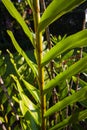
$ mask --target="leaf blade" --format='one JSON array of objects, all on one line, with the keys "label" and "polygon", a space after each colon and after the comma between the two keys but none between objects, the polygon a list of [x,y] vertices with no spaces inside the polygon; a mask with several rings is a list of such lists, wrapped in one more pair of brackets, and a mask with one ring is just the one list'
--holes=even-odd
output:
[{"label": "leaf blade", "polygon": [[21,79],[25,86],[31,94],[38,104],[39,102],[40,104],[40,97],[39,99],[40,95],[39,90],[30,84],[25,80],[23,78]]},{"label": "leaf blade", "polygon": [[46,53],[42,60],[42,66],[45,66],[49,61],[53,59],[57,56],[63,53],[68,50],[75,48],[78,48],[87,46],[87,41],[86,43],[87,39],[87,30],[82,30],[84,31],[81,31],[77,33],[70,36],[56,44],[51,50]]},{"label": "leaf blade", "polygon": [[57,19],[59,18],[66,13],[70,11],[80,4],[86,1],[84,0],[76,0],[78,1],[74,0],[71,1],[67,0],[58,0],[60,1],[56,0],[53,0],[46,10],[45,11],[42,16],[40,22],[38,29],[40,31],[42,31],[44,29],[53,22]]},{"label": "leaf blade", "polygon": [[18,91],[22,101],[27,108],[27,109],[33,118],[33,120],[37,123],[35,124],[40,125],[41,121],[40,123],[40,113],[39,115],[40,111],[39,109],[27,96],[27,94],[26,96],[19,81],[16,76],[12,75],[10,76],[13,78],[17,85]]},{"label": "leaf blade", "polygon": [[87,56],[85,56],[85,57],[81,59],[72,65],[66,70],[63,72],[62,72],[59,74],[53,79],[44,86],[44,91],[45,95],[48,91],[50,88],[50,90],[56,86],[62,84],[64,80],[65,81],[68,77],[69,78],[74,75],[78,73],[83,71],[83,70],[87,69],[87,61],[86,63],[87,59]]},{"label": "leaf blade", "polygon": [[59,123],[53,127],[48,130],[54,130],[58,129],[59,130],[65,127],[70,124],[75,123],[82,120],[87,118],[87,109],[85,110],[84,110],[80,112],[75,113],[71,116],[70,116],[62,121],[62,122]]},{"label": "leaf blade", "polygon": [[32,33],[29,29],[27,25],[24,21],[22,17],[14,6],[12,2],[9,0],[2,0],[3,5],[4,4],[8,11],[11,15],[11,16],[17,20],[17,21],[21,26],[25,33],[29,38],[32,44],[33,42],[33,37]]},{"label": "leaf blade", "polygon": [[18,44],[12,32],[8,30],[7,32],[11,39],[14,46],[19,53],[20,54],[24,57],[27,63],[31,68],[35,76],[37,75],[37,70],[34,63],[33,63],[22,49]]},{"label": "leaf blade", "polygon": [[87,86],[86,86],[77,92],[65,98],[57,103],[53,106],[47,110],[44,116],[44,117],[48,117],[47,116],[51,115],[57,111],[59,111],[67,106],[72,103],[74,103],[78,101],[81,101],[87,99],[87,95],[86,97],[87,93]]}]

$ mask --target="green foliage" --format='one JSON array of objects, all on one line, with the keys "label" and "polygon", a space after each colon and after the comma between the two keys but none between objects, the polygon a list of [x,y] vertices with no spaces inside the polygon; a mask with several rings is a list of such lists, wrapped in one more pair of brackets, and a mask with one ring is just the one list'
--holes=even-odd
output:
[{"label": "green foliage", "polygon": [[87,46],[86,40],[86,36],[87,30],[83,30],[83,31],[77,33],[73,35],[66,38],[67,39],[62,40],[59,42],[47,53],[46,54],[43,59],[42,62],[42,66],[47,64],[48,62],[49,61],[53,59],[57,56],[65,52],[74,48],[83,47]]},{"label": "green foliage", "polygon": [[41,19],[38,29],[39,27],[39,31],[42,31],[45,27],[46,29],[46,26],[50,25],[52,22],[59,18],[66,13],[70,11],[78,5],[85,1],[86,0],[81,1],[83,0],[77,0],[79,1],[71,0],[73,1],[65,0],[67,1],[63,0],[58,2],[57,0],[53,0],[46,10],[43,14],[41,18]]},{"label": "green foliage", "polygon": [[86,91],[87,87],[87,86],[85,87],[77,92],[77,93],[72,94],[72,95],[65,98],[59,102],[54,105],[54,106],[47,110],[46,114],[45,112],[45,117],[50,116],[48,115],[55,113],[53,112],[59,111],[63,109],[70,104],[71,104],[78,101],[82,101],[86,99],[87,89]]},{"label": "green foliage", "polygon": [[25,33],[29,38],[31,41],[32,43],[32,38],[33,40],[32,35],[32,34],[29,29],[25,22],[24,21],[22,17],[18,12],[10,0],[9,2],[7,1],[3,1],[3,4],[5,4],[7,9],[8,9],[9,12],[12,16],[14,18],[17,20],[23,29]]},{"label": "green foliage", "polygon": [[[5,80],[4,77],[6,70],[6,65],[4,65],[3,57],[0,57],[0,84],[1,88],[0,89],[0,94],[3,95],[0,108],[2,114],[6,106],[4,114],[0,118],[1,122],[6,124],[8,129],[12,127],[16,120],[20,125],[16,124],[15,129],[32,130],[44,130],[48,129],[52,130],[61,129],[67,127],[68,129],[68,126],[72,128],[73,124],[80,126],[80,121],[84,122],[87,117],[87,103],[85,102],[87,98],[87,84],[85,80],[79,77],[79,73],[85,74],[85,78],[87,78],[87,53],[84,51],[82,59],[80,53],[78,59],[78,48],[87,47],[87,30],[82,31],[63,39],[57,40],[55,42],[50,50],[47,48],[44,49],[43,47],[45,43],[42,39],[43,39],[42,31],[49,25],[61,16],[66,13],[70,11],[74,8],[86,0],[70,0],[72,1],[66,0],[53,0],[41,16],[39,10],[40,6],[39,4],[39,0],[33,1],[35,0],[26,0],[32,9],[33,13],[35,29],[35,32],[32,32],[28,27],[24,21],[22,17],[14,6],[11,1],[7,0],[1,0],[9,12],[18,22],[21,26],[26,35],[28,36],[32,43],[34,47],[34,55],[35,61],[29,58],[28,56],[19,45],[16,40],[13,34],[10,30],[6,30],[11,39],[14,46],[18,53],[15,55],[8,51],[10,59],[11,64],[13,65],[14,71],[13,73],[9,74],[9,78],[8,76]],[[52,95],[52,90],[56,87],[56,95],[58,99],[55,104],[54,102],[50,108],[50,99]],[[11,119],[7,118],[8,113],[15,108],[16,112],[11,113]],[[54,119],[49,120],[51,115],[56,117],[57,123]],[[82,111],[78,104],[79,103],[83,108]],[[77,55],[75,52],[77,47]],[[4,83],[1,82],[4,78]],[[13,101],[14,106],[11,105]],[[4,95],[8,95],[5,98]],[[74,83],[72,86],[72,81]],[[6,123],[6,119],[8,120]],[[55,41],[50,41],[53,42]],[[56,116],[55,115],[56,112]]]},{"label": "green foliage", "polygon": [[[72,114],[72,116],[70,116],[66,119],[59,123],[60,123],[54,126],[53,128],[51,128],[50,130],[55,130],[55,129],[59,129],[60,130],[61,128],[64,128],[66,126],[70,124],[72,124],[75,125],[75,123],[77,123],[78,121],[80,121],[86,118],[87,115],[87,110],[83,110],[82,112],[76,112],[76,113]],[[73,122],[73,121],[75,121]],[[76,122],[74,123],[74,122]],[[79,126],[78,127],[79,127]],[[75,127],[74,127],[75,128]]]},{"label": "green foliage", "polygon": [[46,85],[45,87],[44,85],[44,93],[48,92],[48,90],[53,88],[57,85],[61,86],[60,85],[67,79],[72,77],[71,76],[75,75],[76,74],[85,70],[87,66],[86,62],[85,61],[87,60],[87,56],[78,61],[76,63],[72,65],[67,69],[59,74],[47,84]]}]

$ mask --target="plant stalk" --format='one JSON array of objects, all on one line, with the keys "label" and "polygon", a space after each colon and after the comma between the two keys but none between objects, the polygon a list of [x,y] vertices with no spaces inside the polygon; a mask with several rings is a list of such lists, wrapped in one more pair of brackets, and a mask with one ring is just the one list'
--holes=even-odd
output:
[{"label": "plant stalk", "polygon": [[42,120],[41,124],[41,128],[42,130],[46,130],[46,119],[44,118],[44,114],[46,110],[46,101],[45,97],[43,93],[44,81],[44,69],[45,68],[41,67],[41,63],[43,56],[43,52],[42,54],[43,50],[43,48],[42,41],[43,43],[42,38],[42,32],[38,32],[38,25],[40,21],[40,3],[39,5],[40,1],[39,0],[35,0],[37,1],[34,1],[34,8],[35,10],[33,15],[34,17],[34,24],[35,28],[36,42],[36,49],[35,47],[36,51],[36,59],[37,57],[36,61],[37,59],[38,71],[38,83],[40,92],[41,106],[41,122]]}]

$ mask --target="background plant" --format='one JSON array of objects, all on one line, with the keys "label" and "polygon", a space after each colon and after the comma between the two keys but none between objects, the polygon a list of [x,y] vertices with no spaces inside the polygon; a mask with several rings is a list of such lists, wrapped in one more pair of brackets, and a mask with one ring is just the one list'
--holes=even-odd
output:
[{"label": "background plant", "polygon": [[[12,41],[14,46],[18,53],[17,58],[9,51],[11,63],[13,64],[15,72],[10,74],[11,81],[14,83],[14,87],[16,91],[11,98],[15,103],[19,105],[19,107],[15,107],[17,112],[17,113],[14,113],[15,118],[17,114],[18,118],[17,122],[20,122],[20,126],[17,126],[17,129],[32,129],[30,130],[39,129],[43,130],[48,129],[52,130],[65,128],[69,129],[74,127],[74,129],[81,128],[80,125],[81,121],[84,122],[87,117],[86,101],[87,97],[87,83],[78,76],[75,76],[81,73],[86,77],[87,69],[87,56],[85,51],[82,58],[77,60],[78,56],[74,55],[74,49],[87,46],[86,40],[87,42],[87,30],[84,30],[77,33],[61,40],[56,40],[55,42],[56,44],[52,46],[48,52],[48,48],[44,48],[46,42],[43,41],[43,34],[46,27],[59,18],[64,14],[70,11],[78,5],[85,1],[80,0],[76,1],[75,0],[67,1],[62,0],[58,2],[57,0],[53,0],[47,8],[43,13],[41,17],[40,12],[40,7],[39,3],[43,1],[38,0],[34,1],[28,0],[27,1],[33,12],[33,15],[35,32],[31,31],[26,24],[23,19],[14,6],[9,0],[2,0],[3,4],[4,4],[11,15],[18,21],[21,26],[23,30],[30,40],[34,48],[34,53],[35,59],[33,62],[22,49],[17,42],[12,32],[9,29],[7,32],[10,37]],[[56,97],[56,101],[50,108],[50,99],[52,94],[54,94],[50,92],[55,89],[55,95],[52,97]],[[51,119],[50,123],[50,116],[54,114],[54,116],[56,112],[55,119]],[[3,86],[2,82],[0,82],[0,86]],[[82,109],[83,110],[78,106],[81,105]],[[3,117],[2,122],[4,123]],[[71,84],[74,82],[74,85]],[[6,126],[9,127],[11,126]]]}]

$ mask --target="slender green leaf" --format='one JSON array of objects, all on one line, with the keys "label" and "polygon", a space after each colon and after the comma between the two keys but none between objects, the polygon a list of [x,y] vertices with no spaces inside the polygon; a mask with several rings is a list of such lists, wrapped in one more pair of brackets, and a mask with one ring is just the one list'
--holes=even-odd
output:
[{"label": "slender green leaf", "polygon": [[86,1],[84,0],[53,0],[46,10],[45,11],[42,16],[40,22],[38,30],[41,31],[44,29],[54,21],[59,18],[66,13],[70,11],[80,4]]},{"label": "slender green leaf", "polygon": [[74,103],[78,101],[79,101],[79,102],[87,99],[87,86],[83,88],[77,92],[73,94],[72,95],[65,98],[57,103],[53,106],[47,110],[44,116],[46,117],[53,114],[54,113],[63,109],[70,104]]},{"label": "slender green leaf", "polygon": [[33,12],[34,9],[33,6],[33,1],[31,0],[27,0],[27,1],[29,5]]},{"label": "slender green leaf", "polygon": [[[11,59],[10,59],[12,64],[13,64],[15,70],[22,81],[27,89],[31,94],[38,104],[39,102],[40,104],[40,94],[39,90],[25,80],[24,80],[20,74],[19,69],[18,71],[14,58],[13,60],[13,56],[8,50],[8,52],[10,55]],[[22,66],[21,65],[21,67],[22,67]]]},{"label": "slender green leaf", "polygon": [[33,118],[33,120],[37,123],[35,124],[40,125],[40,111],[38,107],[26,96],[28,95],[25,95],[25,94],[20,83],[19,82],[19,81],[16,76],[12,75],[10,76],[13,78],[17,85],[18,91],[20,95],[22,101],[23,101],[29,112]]},{"label": "slender green leaf", "polygon": [[27,89],[31,94],[38,104],[39,102],[40,104],[40,95],[39,90],[30,84],[22,78],[21,80],[22,80],[24,84]]},{"label": "slender green leaf", "polygon": [[[79,78],[79,84],[82,88],[83,87],[87,85],[87,82]],[[73,76],[72,77],[73,80],[76,84],[78,80],[78,78],[74,76]]]},{"label": "slender green leaf", "polygon": [[29,129],[33,130],[36,129],[34,130],[39,130],[40,127],[37,125],[33,119],[32,114],[29,113],[31,113],[29,109],[26,107],[24,102],[23,101],[22,99],[21,101],[19,101],[20,108],[25,119],[27,123],[26,129],[27,129],[31,130]]},{"label": "slender green leaf", "polygon": [[35,76],[36,76],[37,72],[37,70],[34,63],[33,63],[22,49],[18,44],[12,32],[8,30],[7,32],[11,39],[13,44],[16,49],[25,59],[27,63],[31,68]]},{"label": "slender green leaf", "polygon": [[68,53],[64,54],[62,58],[61,57],[61,61],[63,61],[69,59],[70,59],[70,56],[71,58],[74,52],[74,48],[72,51],[71,49]]},{"label": "slender green leaf", "polygon": [[62,40],[58,43],[48,52],[47,52],[43,58],[42,62],[42,66],[46,65],[49,61],[55,58],[56,56],[61,54],[68,50],[75,48],[77,48],[87,46],[87,41],[86,43],[87,39],[87,30],[82,30],[84,31],[81,31],[66,38],[67,39]]},{"label": "slender green leaf", "polygon": [[2,76],[6,73],[7,65],[6,64],[1,66],[0,67],[0,76]]},{"label": "slender green leaf", "polygon": [[53,127],[48,130],[57,130],[58,129],[59,130],[71,124],[73,124],[77,122],[87,118],[87,108],[86,110],[82,110],[84,111],[74,113],[73,115],[68,117],[69,118],[64,119],[64,120]]},{"label": "slender green leaf", "polygon": [[4,4],[8,11],[11,15],[12,17],[16,19],[23,29],[25,33],[29,38],[32,43],[33,43],[33,37],[32,33],[29,29],[27,25],[23,19],[22,17],[14,6],[12,2],[9,0],[2,0],[3,5]]},{"label": "slender green leaf", "polygon": [[82,72],[83,70],[87,69],[87,56],[85,56],[85,57],[81,59],[72,65],[63,72],[62,72],[59,74],[53,79],[44,86],[44,93],[50,92],[48,91],[50,90],[56,86],[59,85],[63,84],[63,83],[66,79],[71,77],[72,76],[73,76],[78,73]]},{"label": "slender green leaf", "polygon": [[80,104],[87,109],[87,100],[83,100],[85,101],[81,101]]}]

